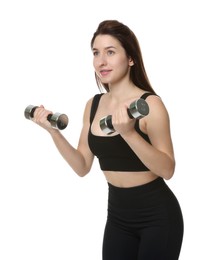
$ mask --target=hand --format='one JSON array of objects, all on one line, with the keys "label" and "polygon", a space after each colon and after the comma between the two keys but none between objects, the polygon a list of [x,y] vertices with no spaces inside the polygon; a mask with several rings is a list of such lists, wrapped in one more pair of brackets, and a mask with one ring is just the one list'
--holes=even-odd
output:
[{"label": "hand", "polygon": [[49,114],[52,114],[52,111],[46,110],[43,105],[41,105],[35,109],[34,115],[32,119],[32,121],[33,121],[40,126],[50,132],[50,131],[54,130],[53,129],[50,123],[47,118]]},{"label": "hand", "polygon": [[135,119],[131,119],[128,115],[127,108],[127,106],[123,105],[125,106],[121,106],[117,109],[115,111],[112,115],[112,124],[115,130],[116,131],[120,134],[122,135],[134,130]]}]

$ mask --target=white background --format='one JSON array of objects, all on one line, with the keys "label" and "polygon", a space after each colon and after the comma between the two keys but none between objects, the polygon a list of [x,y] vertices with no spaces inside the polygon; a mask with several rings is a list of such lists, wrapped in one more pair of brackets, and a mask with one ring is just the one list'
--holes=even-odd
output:
[{"label": "white background", "polygon": [[153,87],[162,98],[168,110],[171,120],[171,128],[177,164],[174,177],[167,182],[179,199],[183,212],[185,224],[185,234],[180,259],[187,260],[210,259],[209,244],[209,200],[210,196],[209,185],[209,113],[208,102],[210,54],[209,26],[210,22],[208,1],[181,0],[107,1],[90,1],[38,0],[31,1],[0,0],[0,111],[1,115],[0,138],[0,260],[49,260],[86,259],[97,260],[101,259],[101,247],[106,216],[107,198],[107,184],[96,159],[90,174],[83,179],[77,176],[60,156],[47,132],[23,117],[26,105],[44,105],[55,112],[67,113],[70,125],[62,132],[70,142],[76,147],[82,123],[83,110],[87,100],[95,94],[99,92],[95,83],[90,46],[90,40],[99,23],[105,19],[117,19],[130,27],[139,39],[146,68]]}]

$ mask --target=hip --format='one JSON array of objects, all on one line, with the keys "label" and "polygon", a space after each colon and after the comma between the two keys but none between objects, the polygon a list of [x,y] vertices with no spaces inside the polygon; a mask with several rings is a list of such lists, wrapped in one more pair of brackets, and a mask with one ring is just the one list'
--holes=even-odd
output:
[{"label": "hip", "polygon": [[131,226],[148,224],[159,225],[164,225],[172,218],[176,218],[177,222],[182,222],[182,215],[181,208],[177,199],[174,194],[162,178],[158,178],[143,185],[127,188],[122,188],[114,186],[108,182],[109,189],[108,202],[108,218],[111,222],[121,224],[119,225],[124,225],[124,223],[130,223]]}]

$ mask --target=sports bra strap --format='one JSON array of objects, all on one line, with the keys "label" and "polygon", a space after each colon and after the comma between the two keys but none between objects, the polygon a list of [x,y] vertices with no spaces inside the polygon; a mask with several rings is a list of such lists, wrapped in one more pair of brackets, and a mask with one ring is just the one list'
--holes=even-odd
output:
[{"label": "sports bra strap", "polygon": [[140,97],[145,100],[148,96],[152,95],[156,95],[157,96],[155,93],[147,92],[145,93]]},{"label": "sports bra strap", "polygon": [[103,93],[99,94],[96,94],[93,98],[91,109],[90,114],[90,122],[91,124],[93,120],[96,112],[97,110],[98,105],[101,97],[103,94]]}]

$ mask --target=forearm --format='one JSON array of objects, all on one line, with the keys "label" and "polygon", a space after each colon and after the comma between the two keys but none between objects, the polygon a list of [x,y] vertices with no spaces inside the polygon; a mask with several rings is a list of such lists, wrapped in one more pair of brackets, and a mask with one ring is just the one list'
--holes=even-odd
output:
[{"label": "forearm", "polygon": [[173,176],[175,165],[175,161],[173,157],[174,156],[169,156],[168,154],[161,151],[156,148],[149,143],[144,140],[136,131],[132,131],[128,133],[123,135],[122,136],[127,143],[139,158],[150,171],[159,176],[165,179],[169,179]]},{"label": "forearm", "polygon": [[87,167],[85,159],[81,152],[74,148],[58,130],[53,130],[49,132],[53,140],[55,145],[62,156],[70,166],[78,175],[82,177],[86,175],[89,171],[89,167]]}]

